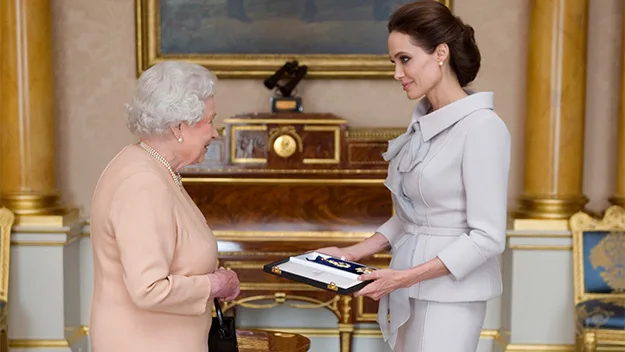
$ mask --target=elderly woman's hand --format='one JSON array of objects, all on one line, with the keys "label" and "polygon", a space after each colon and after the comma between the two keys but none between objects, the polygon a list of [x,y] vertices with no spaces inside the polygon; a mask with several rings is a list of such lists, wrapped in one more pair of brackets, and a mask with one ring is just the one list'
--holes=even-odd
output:
[{"label": "elderly woman's hand", "polygon": [[239,295],[240,291],[240,283],[237,274],[233,271],[221,267],[214,272],[207,275],[211,283],[211,297],[223,298],[227,301],[231,301]]}]

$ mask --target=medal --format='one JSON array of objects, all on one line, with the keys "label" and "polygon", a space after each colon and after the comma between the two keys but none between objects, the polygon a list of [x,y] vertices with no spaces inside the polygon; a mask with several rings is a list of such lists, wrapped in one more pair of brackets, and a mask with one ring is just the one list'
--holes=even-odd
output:
[{"label": "medal", "polygon": [[344,268],[350,268],[351,266],[351,265],[345,262],[337,260],[329,259],[325,259],[325,261],[337,267]]},{"label": "medal", "polygon": [[332,267],[350,272],[356,274],[367,274],[371,273],[377,269],[371,267],[365,266],[361,264],[356,263],[352,263],[333,257],[326,258],[321,256],[317,256],[315,259],[307,258],[307,260]]}]

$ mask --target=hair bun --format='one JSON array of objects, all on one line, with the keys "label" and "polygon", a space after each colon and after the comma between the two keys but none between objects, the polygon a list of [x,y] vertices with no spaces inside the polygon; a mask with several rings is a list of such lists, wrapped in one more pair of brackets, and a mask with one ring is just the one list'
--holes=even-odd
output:
[{"label": "hair bun", "polygon": [[474,38],[475,31],[474,31],[473,27],[467,24],[463,24],[463,32],[466,38],[467,37]]},{"label": "hair bun", "polygon": [[480,68],[481,56],[474,35],[474,29],[452,13],[449,8],[439,1],[416,1],[402,6],[394,12],[389,21],[387,26],[389,33],[395,31],[409,35],[426,53],[433,53],[437,46],[444,43],[448,45],[450,52],[449,63],[458,80],[459,84],[463,87],[471,83],[475,78]]}]

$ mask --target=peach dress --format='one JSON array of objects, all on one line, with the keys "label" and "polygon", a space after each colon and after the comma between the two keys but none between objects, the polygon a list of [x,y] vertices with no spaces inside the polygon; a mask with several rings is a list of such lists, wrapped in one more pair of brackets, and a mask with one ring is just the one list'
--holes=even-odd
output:
[{"label": "peach dress", "polygon": [[119,152],[104,170],[95,189],[91,207],[91,233],[93,257],[94,279],[90,321],[90,338],[93,352],[173,352],[206,352],[208,333],[211,323],[210,281],[206,275],[217,268],[217,242],[203,215],[186,192],[178,187],[166,167],[137,145],[129,145]]}]

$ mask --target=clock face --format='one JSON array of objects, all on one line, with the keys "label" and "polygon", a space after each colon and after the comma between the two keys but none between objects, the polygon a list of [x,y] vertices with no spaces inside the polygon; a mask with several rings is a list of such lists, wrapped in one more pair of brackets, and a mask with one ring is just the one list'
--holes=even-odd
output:
[{"label": "clock face", "polygon": [[295,139],[289,135],[281,135],[274,141],[273,146],[274,151],[279,157],[287,158],[294,154],[296,150],[297,146]]}]

